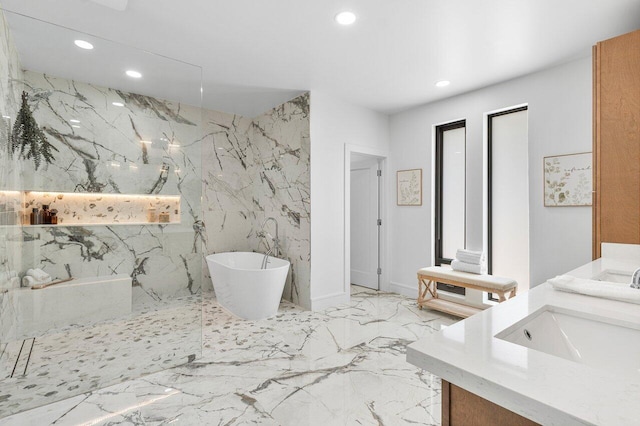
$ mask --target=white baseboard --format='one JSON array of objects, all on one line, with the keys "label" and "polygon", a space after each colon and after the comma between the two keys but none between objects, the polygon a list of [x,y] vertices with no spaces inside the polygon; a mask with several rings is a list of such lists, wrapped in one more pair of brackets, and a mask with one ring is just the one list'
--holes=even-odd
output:
[{"label": "white baseboard", "polygon": [[417,298],[418,292],[417,284],[413,285],[408,285],[395,282],[390,282],[389,289],[390,292],[397,293],[409,297],[413,298]]},{"label": "white baseboard", "polygon": [[311,311],[317,311],[322,310],[342,304],[349,303],[350,299],[350,293],[344,292],[337,293],[332,294],[311,299]]}]

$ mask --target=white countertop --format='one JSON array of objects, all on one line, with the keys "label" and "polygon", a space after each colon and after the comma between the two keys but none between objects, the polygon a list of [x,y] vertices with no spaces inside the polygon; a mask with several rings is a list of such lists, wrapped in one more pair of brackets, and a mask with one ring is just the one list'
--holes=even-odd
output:
[{"label": "white countertop", "polygon": [[[606,365],[596,368],[564,359],[495,338],[496,334],[546,305],[550,305],[575,311],[585,312],[640,325],[640,305],[557,291],[545,283],[508,301],[495,306],[409,345],[407,351],[407,361],[475,394],[543,425],[623,425],[640,424],[640,372],[625,375],[608,371]],[[567,273],[580,278],[591,278],[606,270],[632,272],[640,265],[640,261],[632,261],[633,256],[624,261],[624,257],[599,259]]]}]

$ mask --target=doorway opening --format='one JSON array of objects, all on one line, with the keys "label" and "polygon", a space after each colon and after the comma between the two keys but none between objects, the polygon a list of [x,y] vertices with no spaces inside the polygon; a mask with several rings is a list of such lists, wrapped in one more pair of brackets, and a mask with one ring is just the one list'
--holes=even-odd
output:
[{"label": "doorway opening", "polygon": [[379,291],[385,289],[384,247],[385,241],[384,198],[385,176],[384,167],[386,156],[369,149],[362,147],[347,146],[345,153],[345,291],[351,294],[352,286]]}]

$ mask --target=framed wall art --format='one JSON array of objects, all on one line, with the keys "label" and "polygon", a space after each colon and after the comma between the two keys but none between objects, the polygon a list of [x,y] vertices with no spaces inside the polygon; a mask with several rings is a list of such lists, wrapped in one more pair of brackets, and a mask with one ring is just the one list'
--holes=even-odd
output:
[{"label": "framed wall art", "polygon": [[411,169],[409,170],[401,170],[397,171],[397,206],[422,206],[422,169]]},{"label": "framed wall art", "polygon": [[544,207],[552,207],[592,206],[592,152],[572,154],[544,157]]}]

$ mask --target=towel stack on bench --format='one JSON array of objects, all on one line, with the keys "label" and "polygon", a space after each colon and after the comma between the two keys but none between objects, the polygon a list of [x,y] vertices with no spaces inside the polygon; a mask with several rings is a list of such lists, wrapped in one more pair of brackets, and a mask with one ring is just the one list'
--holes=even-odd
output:
[{"label": "towel stack on bench", "polygon": [[474,251],[463,249],[458,249],[456,253],[456,258],[451,263],[452,270],[476,274],[484,274],[487,272],[485,258],[483,252],[479,251]]},{"label": "towel stack on bench", "polygon": [[507,293],[510,298],[516,296],[517,286],[517,282],[510,278],[506,278],[490,275],[478,275],[452,270],[447,267],[434,266],[432,267],[423,268],[418,271],[418,280],[419,290],[417,303],[420,309],[424,306],[437,310],[462,317],[467,317],[481,311],[480,309],[452,301],[439,298],[437,283],[443,283],[497,294],[500,302],[505,301]]}]

